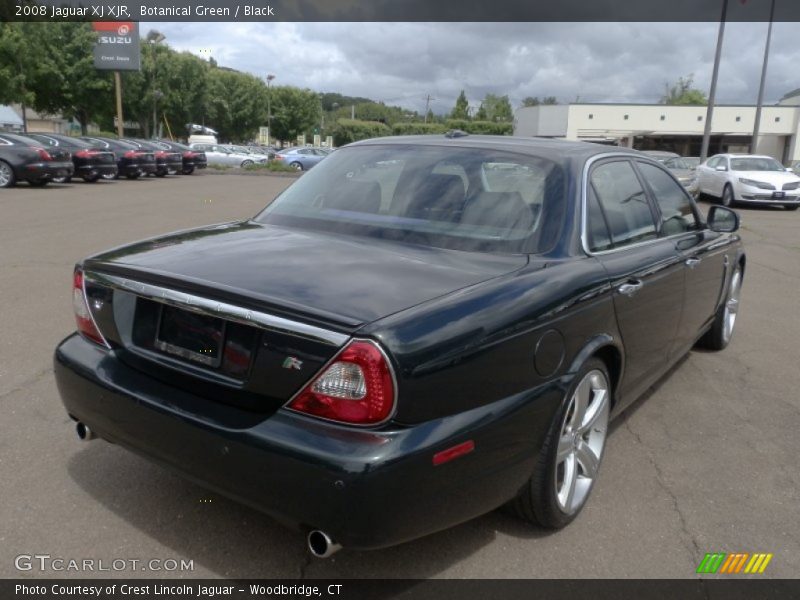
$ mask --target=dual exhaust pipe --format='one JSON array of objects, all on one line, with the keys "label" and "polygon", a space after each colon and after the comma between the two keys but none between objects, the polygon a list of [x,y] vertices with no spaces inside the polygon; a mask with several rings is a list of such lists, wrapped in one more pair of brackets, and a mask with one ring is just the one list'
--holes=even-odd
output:
[{"label": "dual exhaust pipe", "polygon": [[[328,534],[320,530],[311,530],[307,536],[307,546],[310,553],[317,558],[328,558],[340,550],[342,546],[334,541]],[[76,423],[76,433],[80,441],[87,442],[97,438],[97,435],[84,423],[80,421]]]}]

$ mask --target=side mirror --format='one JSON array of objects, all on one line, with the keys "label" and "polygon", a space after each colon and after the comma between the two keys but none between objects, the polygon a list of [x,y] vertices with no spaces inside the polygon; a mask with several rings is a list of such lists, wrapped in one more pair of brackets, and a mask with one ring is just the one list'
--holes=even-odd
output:
[{"label": "side mirror", "polygon": [[738,214],[729,208],[720,206],[712,206],[709,211],[707,219],[707,225],[711,231],[723,233],[731,233],[737,231],[740,225],[740,219]]},{"label": "side mirror", "polygon": [[720,165],[716,167],[715,168],[716,171],[724,172],[728,170],[728,168],[727,167],[723,165]]}]

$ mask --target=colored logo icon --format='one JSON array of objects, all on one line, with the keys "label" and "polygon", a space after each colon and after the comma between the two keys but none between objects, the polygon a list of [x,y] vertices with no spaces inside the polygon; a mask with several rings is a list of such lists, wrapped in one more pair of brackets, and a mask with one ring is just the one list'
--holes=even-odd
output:
[{"label": "colored logo icon", "polygon": [[773,557],[773,553],[707,553],[697,568],[696,573],[701,574],[763,574],[769,563]]}]

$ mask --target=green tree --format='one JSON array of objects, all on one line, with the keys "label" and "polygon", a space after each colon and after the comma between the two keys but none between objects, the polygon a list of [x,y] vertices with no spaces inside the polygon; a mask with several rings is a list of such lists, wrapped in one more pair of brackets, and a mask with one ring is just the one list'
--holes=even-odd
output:
[{"label": "green tree", "polygon": [[89,23],[71,22],[57,22],[42,25],[47,31],[41,31],[35,40],[44,46],[48,59],[47,64],[39,68],[36,85],[37,93],[34,105],[38,110],[50,113],[60,113],[69,118],[75,118],[80,124],[83,135],[87,133],[88,124],[105,115],[113,114],[114,107],[113,77],[111,72],[98,70],[94,67],[93,50],[97,36]]},{"label": "green tree", "polygon": [[522,107],[529,107],[538,106],[542,103],[538,97],[534,97],[528,96],[522,100]]},{"label": "green tree", "polygon": [[[266,86],[261,80],[254,76],[223,68],[211,68],[208,77],[207,97],[206,104],[208,111],[205,121],[210,126],[217,130],[221,138],[232,141],[244,141],[254,138],[260,126],[267,122],[266,103]],[[281,111],[276,105],[276,99],[280,97],[277,88],[272,88],[272,107],[273,117]]]},{"label": "green tree", "polygon": [[487,94],[483,101],[476,117],[479,120],[485,120],[501,122],[508,122],[513,121],[513,110],[507,95],[499,96],[492,94]]},{"label": "green tree", "polygon": [[273,117],[272,122],[272,135],[281,140],[291,140],[304,133],[308,132],[321,122],[322,110],[319,95],[311,90],[287,86],[272,86],[271,107]]},{"label": "green tree", "polygon": [[456,101],[455,106],[450,116],[453,119],[460,119],[469,120],[469,110],[468,112],[469,105],[464,90],[461,91]]},{"label": "green tree", "polygon": [[53,71],[49,58],[40,43],[41,25],[27,22],[0,23],[0,104],[19,103],[22,107],[24,127],[27,131],[26,109],[38,104],[41,80],[46,80],[45,74]]},{"label": "green tree", "polygon": [[665,83],[665,93],[661,100],[661,104],[674,105],[707,105],[708,101],[706,95],[700,90],[693,87],[693,73],[686,77],[679,77],[677,81],[672,85]]}]

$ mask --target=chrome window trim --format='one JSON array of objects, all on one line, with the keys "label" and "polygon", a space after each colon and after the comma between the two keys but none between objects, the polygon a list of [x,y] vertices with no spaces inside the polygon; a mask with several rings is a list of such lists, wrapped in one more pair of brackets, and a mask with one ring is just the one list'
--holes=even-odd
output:
[{"label": "chrome window trim", "polygon": [[[618,248],[594,252],[589,249],[587,237],[588,215],[588,178],[592,165],[596,162],[611,158],[620,158],[630,160],[640,160],[646,163],[658,166],[658,162],[648,158],[629,153],[615,152],[610,152],[592,156],[584,165],[581,180],[580,202],[581,206],[581,231],[580,235],[582,249],[589,256],[601,256],[623,251],[633,248],[641,247],[691,234],[696,234],[696,232],[682,232],[670,235],[623,246]],[[696,231],[702,231],[703,222],[700,221],[701,228]]]},{"label": "chrome window trim", "polygon": [[253,310],[156,285],[135,281],[125,277],[84,270],[84,278],[95,283],[130,293],[154,301],[218,318],[263,329],[300,337],[339,348],[350,339],[350,335],[333,331],[260,311]]}]

